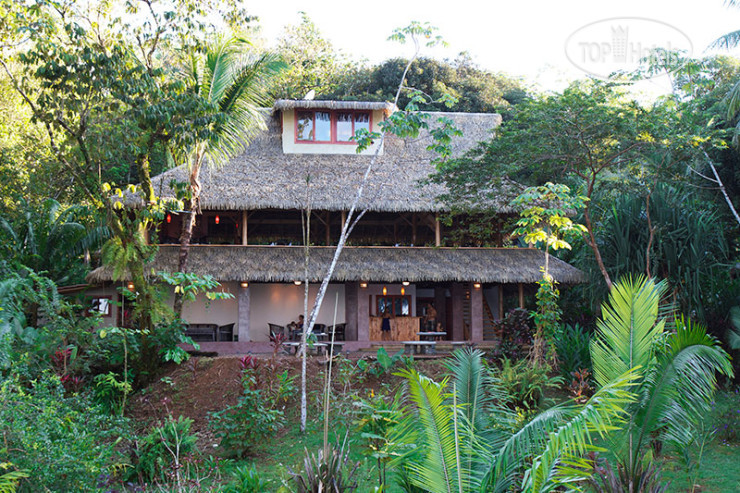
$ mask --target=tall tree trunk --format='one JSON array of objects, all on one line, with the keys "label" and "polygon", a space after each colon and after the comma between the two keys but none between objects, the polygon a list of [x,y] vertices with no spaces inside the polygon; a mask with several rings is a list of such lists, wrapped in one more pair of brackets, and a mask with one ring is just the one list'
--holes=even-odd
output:
[{"label": "tall tree trunk", "polygon": [[[178,272],[186,273],[190,246],[197,215],[200,211],[200,205],[199,201],[200,197],[201,187],[199,176],[202,165],[202,152],[199,148],[196,152],[190,172],[189,184],[190,190],[190,197],[186,204],[186,212],[183,220],[180,238],[180,244],[178,260]],[[175,293],[173,305],[173,310],[177,318],[182,318],[183,304],[183,293],[179,291]]]}]

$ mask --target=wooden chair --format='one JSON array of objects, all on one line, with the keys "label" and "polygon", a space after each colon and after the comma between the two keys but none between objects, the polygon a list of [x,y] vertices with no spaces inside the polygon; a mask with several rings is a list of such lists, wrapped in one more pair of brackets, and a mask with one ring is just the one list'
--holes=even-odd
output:
[{"label": "wooden chair", "polygon": [[230,324],[222,325],[218,327],[218,341],[224,342],[229,341],[230,342],[234,340],[234,330],[235,322]]},{"label": "wooden chair", "polygon": [[285,327],[283,326],[271,323],[268,323],[269,329],[269,334],[274,337],[278,335],[278,334],[282,334],[285,335]]},{"label": "wooden chair", "polygon": [[[335,340],[344,341],[345,341],[345,337],[346,323],[339,323],[341,324],[336,324],[333,329],[335,333]],[[330,335],[332,330],[330,327],[328,331]]]}]

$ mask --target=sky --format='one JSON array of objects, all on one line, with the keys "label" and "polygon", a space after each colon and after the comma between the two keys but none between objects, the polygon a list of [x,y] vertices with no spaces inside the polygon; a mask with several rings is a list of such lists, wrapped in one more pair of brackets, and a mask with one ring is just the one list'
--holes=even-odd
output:
[{"label": "sky", "polygon": [[[399,56],[409,57],[412,49],[386,40],[393,29],[407,25],[412,20],[428,22],[437,28],[450,47],[421,53],[432,57],[454,59],[459,52],[467,51],[481,68],[524,78],[525,82],[546,90],[560,90],[570,81],[588,75],[607,75],[613,68],[629,69],[637,53],[644,53],[646,47],[669,46],[687,50],[696,57],[718,52],[706,50],[707,46],[722,34],[740,29],[740,7],[726,7],[722,0],[568,0],[554,1],[532,0],[528,2],[489,0],[420,1],[416,0],[374,0],[369,2],[273,0],[246,3],[249,12],[259,17],[263,35],[270,46],[277,39],[286,25],[301,23],[300,11],[306,12],[322,33],[335,47],[356,60],[365,59],[372,63]],[[666,79],[656,79],[645,87],[646,91],[663,91],[667,88]],[[740,57],[740,49],[729,53]]]}]

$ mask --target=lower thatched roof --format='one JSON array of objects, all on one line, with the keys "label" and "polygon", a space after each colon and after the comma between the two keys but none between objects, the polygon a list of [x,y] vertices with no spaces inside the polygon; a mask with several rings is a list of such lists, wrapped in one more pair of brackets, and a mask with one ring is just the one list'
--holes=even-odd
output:
[{"label": "lower thatched roof", "polygon": [[[508,283],[535,283],[543,277],[539,267],[544,265],[544,253],[534,249],[500,248],[433,248],[389,247],[344,247],[333,276],[334,281],[400,282],[405,281]],[[221,281],[290,282],[304,278],[304,247],[264,246],[192,246],[189,255],[189,271],[204,275],[210,275]],[[322,279],[331,261],[335,247],[311,247],[309,280],[316,283]],[[550,273],[559,282],[568,284],[584,282],[583,272],[556,258],[550,257]],[[171,272],[177,270],[178,246],[161,247],[151,267],[155,270]],[[87,277],[89,282],[98,283],[112,280],[110,269],[98,268]]]}]

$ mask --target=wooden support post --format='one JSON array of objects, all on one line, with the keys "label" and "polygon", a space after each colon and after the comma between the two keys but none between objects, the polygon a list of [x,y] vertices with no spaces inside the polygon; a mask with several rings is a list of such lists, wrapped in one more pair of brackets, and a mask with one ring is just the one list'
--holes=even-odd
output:
[{"label": "wooden support post", "polygon": [[248,227],[247,211],[243,209],[242,213],[241,224],[242,231],[241,232],[241,244],[243,245],[247,245],[248,243],[247,229]]},{"label": "wooden support post", "polygon": [[412,211],[412,242],[415,246],[417,243],[417,220],[416,213]]},{"label": "wooden support post", "polygon": [[441,226],[438,213],[435,213],[435,246],[439,247],[440,245],[441,247]]},{"label": "wooden support post", "polygon": [[331,240],[330,219],[330,212],[326,211],[325,215],[326,235],[326,246],[330,246],[331,244]]},{"label": "wooden support post", "polygon": [[346,213],[347,212],[343,210],[342,212],[341,210],[341,229],[343,229],[347,218]]},{"label": "wooden support post", "polygon": [[524,309],[524,294],[523,283],[518,283],[519,304],[519,308]]},{"label": "wooden support post", "polygon": [[499,318],[502,319],[504,318],[504,285],[499,283],[498,288],[498,296],[499,314]]}]

